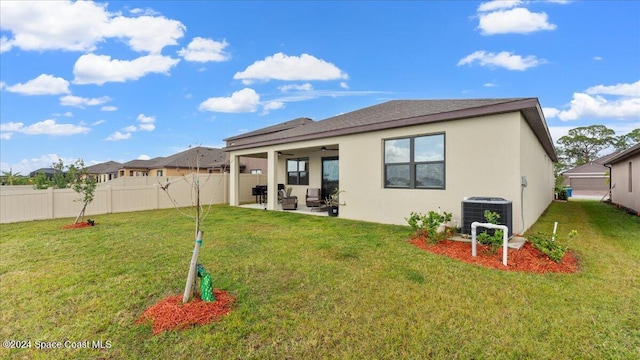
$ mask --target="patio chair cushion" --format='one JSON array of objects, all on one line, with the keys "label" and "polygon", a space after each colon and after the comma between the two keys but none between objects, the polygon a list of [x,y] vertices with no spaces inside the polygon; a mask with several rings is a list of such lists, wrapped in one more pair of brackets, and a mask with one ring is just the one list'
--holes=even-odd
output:
[{"label": "patio chair cushion", "polygon": [[287,197],[285,191],[280,189],[279,193],[279,197],[281,198],[282,209],[285,210],[297,210],[298,200],[297,196],[291,196]]},{"label": "patio chair cushion", "polygon": [[322,203],[321,194],[321,189],[317,188],[307,188],[306,197],[305,195],[306,206],[309,207],[320,207]]}]

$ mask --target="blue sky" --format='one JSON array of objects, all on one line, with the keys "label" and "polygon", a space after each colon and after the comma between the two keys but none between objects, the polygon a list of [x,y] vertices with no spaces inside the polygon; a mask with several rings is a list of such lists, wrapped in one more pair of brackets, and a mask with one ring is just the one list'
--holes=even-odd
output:
[{"label": "blue sky", "polygon": [[81,158],[89,165],[110,160],[121,162],[171,155],[193,145],[223,147],[225,138],[302,116],[318,120],[393,99],[422,99],[538,97],[554,140],[576,127],[601,123],[623,134],[640,127],[640,1],[567,1],[543,1],[273,2],[145,1],[79,2],[0,1],[0,169],[24,174],[63,159],[67,164]]}]

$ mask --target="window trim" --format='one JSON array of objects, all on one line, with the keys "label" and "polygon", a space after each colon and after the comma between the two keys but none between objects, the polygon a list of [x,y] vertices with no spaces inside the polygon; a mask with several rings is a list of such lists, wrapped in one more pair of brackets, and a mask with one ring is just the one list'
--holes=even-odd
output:
[{"label": "window trim", "polygon": [[[291,158],[286,160],[286,171],[287,185],[309,185],[309,181],[310,175],[309,166],[310,164],[309,157],[302,157],[300,158]],[[289,161],[296,161],[296,171],[289,171]],[[296,182],[291,184],[290,180],[290,173],[296,173]],[[300,172],[307,172],[306,173],[306,182],[301,182]],[[302,160],[306,163],[306,170],[301,171],[299,165]]]},{"label": "window trim", "polygon": [[[446,190],[446,160],[447,156],[446,151],[446,132],[435,132],[433,133],[429,133],[395,137],[382,139],[382,155],[383,167],[382,174],[383,188],[388,189],[408,189],[431,190]],[[427,136],[442,136],[443,142],[443,160],[435,161],[415,161],[415,138],[429,137]],[[417,186],[416,183],[417,166],[426,164],[442,164],[443,172],[443,184],[441,187],[427,186]],[[403,140],[408,138],[409,142],[409,162],[386,163],[386,142],[393,140]],[[409,165],[409,186],[391,186],[387,185],[387,169],[389,165]]]}]

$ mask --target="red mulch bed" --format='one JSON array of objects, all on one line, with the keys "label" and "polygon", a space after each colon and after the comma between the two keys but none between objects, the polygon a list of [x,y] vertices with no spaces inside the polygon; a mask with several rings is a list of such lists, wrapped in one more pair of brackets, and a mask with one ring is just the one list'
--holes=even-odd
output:
[{"label": "red mulch bed", "polygon": [[207,302],[203,301],[199,298],[195,298],[185,304],[182,305],[183,295],[168,296],[146,310],[136,322],[138,325],[149,320],[152,322],[153,333],[157,335],[163,331],[176,329],[179,330],[198,325],[203,325],[218,320],[231,311],[231,305],[235,299],[228,292],[214,289],[215,302]]},{"label": "red mulch bed", "polygon": [[75,224],[71,224],[63,226],[63,229],[77,229],[89,227],[96,225],[92,225],[86,222],[82,222]]},{"label": "red mulch bed", "polygon": [[434,253],[447,256],[462,261],[494,269],[509,271],[516,271],[538,273],[574,273],[579,270],[577,258],[573,252],[568,251],[560,263],[554,262],[527,241],[520,250],[512,249],[508,249],[507,266],[502,265],[502,248],[501,246],[495,254],[491,254],[488,247],[477,243],[477,257],[471,256],[471,243],[467,242],[448,240],[444,240],[434,244],[427,243],[424,237],[409,239],[410,243],[421,249]]}]

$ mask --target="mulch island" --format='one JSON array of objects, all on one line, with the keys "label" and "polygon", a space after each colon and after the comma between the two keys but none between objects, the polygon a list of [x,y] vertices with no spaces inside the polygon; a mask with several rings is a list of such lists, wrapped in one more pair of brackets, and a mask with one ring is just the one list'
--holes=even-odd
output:
[{"label": "mulch island", "polygon": [[182,303],[183,295],[168,296],[146,310],[136,322],[137,325],[148,321],[152,322],[153,333],[157,335],[163,331],[170,330],[181,330],[198,325],[204,325],[219,320],[231,311],[231,305],[235,299],[228,292],[220,290],[214,289],[213,292],[216,298],[216,302],[206,302],[196,297],[185,304]]},{"label": "mulch island", "polygon": [[428,243],[424,237],[416,237],[409,240],[410,243],[419,248],[433,253],[447,256],[461,261],[486,267],[496,269],[507,271],[516,271],[538,273],[574,273],[579,270],[577,258],[573,252],[568,251],[559,263],[555,262],[528,242],[525,243],[523,247],[518,250],[514,249],[508,249],[507,266],[502,265],[502,246],[493,255],[488,248],[490,247],[477,243],[477,257],[471,256],[471,243],[467,242],[450,240],[443,240],[436,243]]},{"label": "mulch island", "polygon": [[88,227],[95,226],[96,223],[84,222],[79,222],[81,223],[74,224],[70,224],[63,226],[63,229],[79,229]]}]

